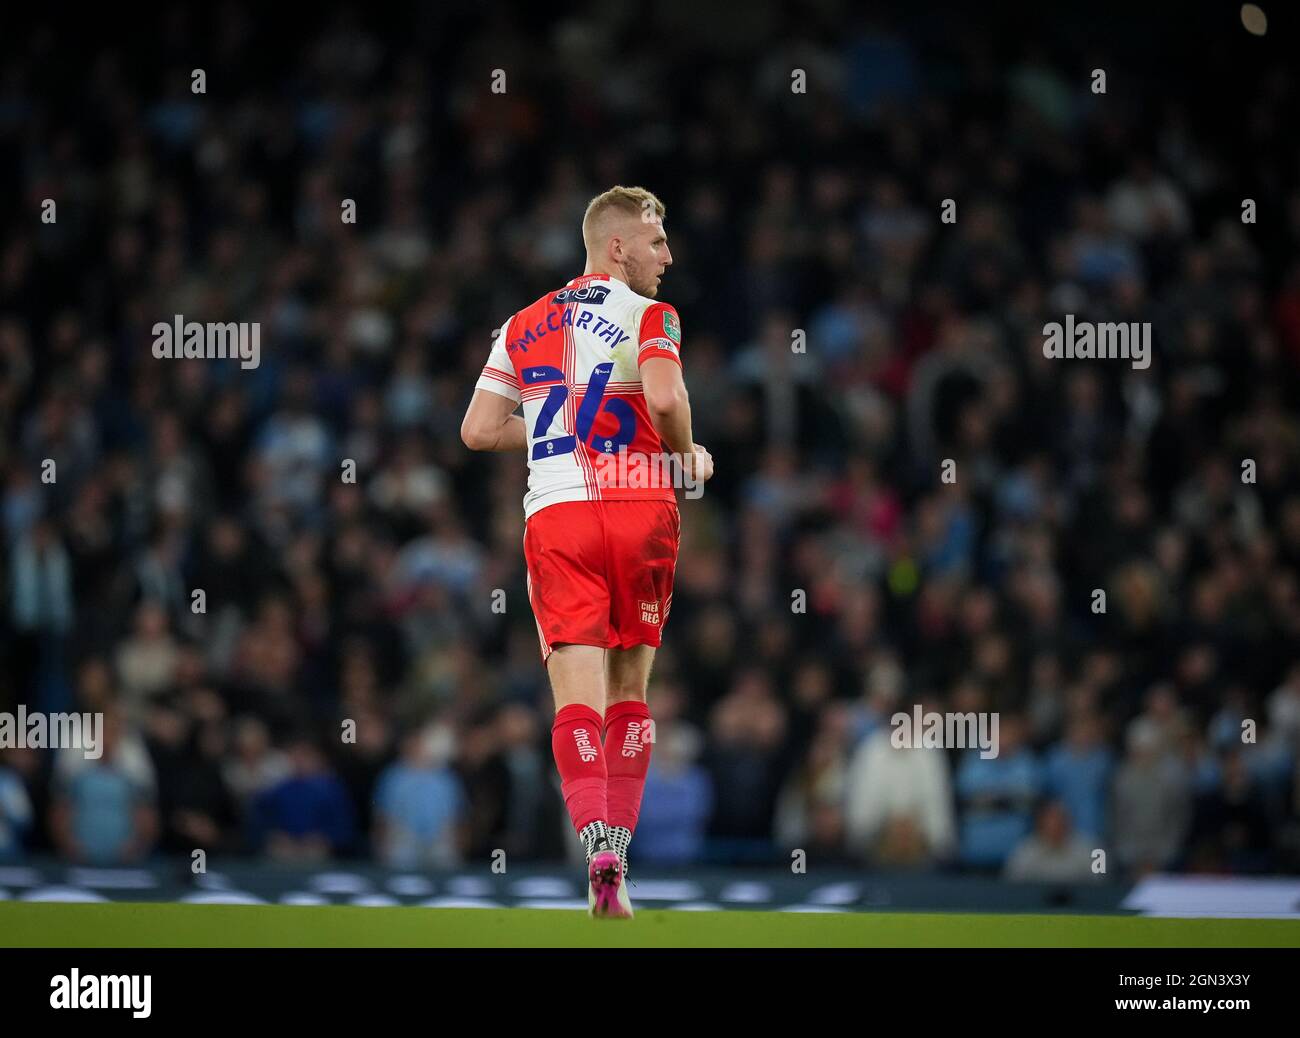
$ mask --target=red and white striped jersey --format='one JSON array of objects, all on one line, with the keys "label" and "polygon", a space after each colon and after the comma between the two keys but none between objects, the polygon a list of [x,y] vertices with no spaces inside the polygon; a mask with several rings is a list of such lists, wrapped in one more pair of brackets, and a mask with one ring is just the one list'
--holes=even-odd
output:
[{"label": "red and white striped jersey", "polygon": [[640,364],[651,357],[669,358],[680,364],[681,325],[674,307],[637,294],[623,282],[598,273],[579,277],[515,314],[500,330],[476,386],[522,403],[528,438],[529,482],[523,505],[526,517],[551,504],[574,501],[676,499],[671,480],[664,477],[666,449],[651,422],[642,387]]}]

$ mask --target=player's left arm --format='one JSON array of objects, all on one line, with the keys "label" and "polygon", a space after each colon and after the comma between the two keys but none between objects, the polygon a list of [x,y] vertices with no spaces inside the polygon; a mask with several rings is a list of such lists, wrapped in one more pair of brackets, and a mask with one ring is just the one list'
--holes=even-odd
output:
[{"label": "player's left arm", "polygon": [[514,414],[518,406],[516,401],[492,391],[476,388],[461,427],[461,437],[466,446],[475,451],[499,451],[522,450],[527,446],[526,424],[522,416]]}]

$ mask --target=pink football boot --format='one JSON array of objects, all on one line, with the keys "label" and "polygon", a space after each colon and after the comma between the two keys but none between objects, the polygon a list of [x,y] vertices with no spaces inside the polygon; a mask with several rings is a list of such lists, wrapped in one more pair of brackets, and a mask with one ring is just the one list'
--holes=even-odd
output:
[{"label": "pink football boot", "polygon": [[589,914],[594,918],[624,918],[629,919],[633,917],[630,901],[623,890],[622,864],[618,853],[612,850],[601,850],[594,854],[589,865]]}]

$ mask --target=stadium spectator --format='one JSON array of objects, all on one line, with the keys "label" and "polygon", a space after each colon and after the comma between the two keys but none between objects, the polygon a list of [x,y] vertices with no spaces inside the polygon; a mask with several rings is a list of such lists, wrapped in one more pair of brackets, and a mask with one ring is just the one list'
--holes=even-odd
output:
[{"label": "stadium spectator", "polygon": [[999,721],[998,740],[994,756],[987,756],[979,746],[963,750],[954,781],[960,819],[958,857],[963,864],[976,868],[1001,868],[1017,845],[1030,833],[1033,825],[1033,808],[1043,790],[1043,770],[1036,754],[1024,743],[1024,721],[1016,714],[1002,714]]},{"label": "stadium spectator", "polygon": [[137,722],[143,721],[148,701],[172,688],[178,657],[178,645],[168,630],[168,615],[162,605],[155,600],[145,600],[136,610],[133,634],[122,642],[116,654],[115,665],[117,684],[126,708]]},{"label": "stadium spectator", "polygon": [[38,518],[29,530],[20,534],[12,548],[11,571],[11,613],[14,634],[12,640],[14,682],[23,700],[31,703],[34,710],[59,711],[67,709],[70,698],[63,675],[64,644],[74,619],[73,577],[70,558],[56,526],[47,520]]},{"label": "stadium spectator", "polygon": [[778,794],[787,766],[787,711],[776,698],[766,673],[755,669],[745,669],[737,677],[732,688],[713,709],[709,731],[707,757],[715,803],[709,831],[711,849],[725,860],[766,860],[772,856],[772,828]]},{"label": "stadium spectator", "polygon": [[543,731],[536,710],[522,702],[507,702],[497,717],[504,763],[509,777],[501,846],[512,858],[525,861],[561,859],[567,840],[561,842],[559,838],[568,832],[562,825],[562,800],[556,795],[549,760],[539,742]]},{"label": "stadium spectator", "polygon": [[1222,785],[1202,794],[1195,802],[1187,839],[1188,849],[1185,865],[1190,871],[1205,871],[1217,873],[1268,873],[1274,861],[1269,812],[1265,798],[1258,784],[1250,774],[1240,751],[1232,751],[1224,755]]},{"label": "stadium spectator", "polygon": [[713,782],[707,770],[697,762],[705,741],[698,730],[673,715],[673,707],[665,709],[661,698],[656,709],[656,736],[642,801],[637,833],[637,861],[652,865],[688,864],[702,859],[705,852],[707,827],[714,805]]},{"label": "stadium spectator", "polygon": [[0,751],[0,862],[13,862],[23,858],[27,836],[34,823],[33,807],[21,774],[18,770],[10,765],[17,755],[36,751],[7,748]]},{"label": "stadium spectator", "polygon": [[853,853],[878,865],[889,867],[924,867],[937,865],[951,857],[958,847],[949,764],[944,753],[923,748],[895,747],[892,743],[893,728],[881,728],[860,744],[850,761],[846,784],[846,844]]},{"label": "stadium spectator", "polygon": [[127,719],[117,710],[104,713],[98,758],[87,758],[81,749],[66,747],[59,753],[49,826],[59,852],[75,862],[105,866],[129,864],[143,860],[154,850],[159,831],[156,784],[153,771],[138,734],[126,729]]},{"label": "stadium spectator", "polygon": [[1069,813],[1061,801],[1048,801],[1039,809],[1034,832],[1023,839],[1008,857],[1003,872],[1004,878],[1016,882],[1072,883],[1089,881],[1103,875],[1094,871],[1092,848],[1071,826]]},{"label": "stadium spectator", "polygon": [[780,797],[775,828],[776,841],[780,847],[804,849],[809,857],[821,864],[846,862],[844,808],[849,749],[853,741],[854,715],[846,703],[819,713],[819,728],[812,737],[805,759],[787,780]]},{"label": "stadium spectator", "polygon": [[287,861],[320,861],[344,854],[351,850],[355,837],[355,810],[344,785],[328,767],[325,757],[312,735],[297,734],[285,746],[290,766],[288,776],[259,795],[252,804],[250,841],[254,847],[275,859]]},{"label": "stadium spectator", "polygon": [[179,708],[167,703],[157,703],[150,710],[145,724],[146,738],[158,784],[158,806],[161,824],[160,851],[186,855],[198,846],[210,853],[228,852],[239,847],[238,817],[234,797],[226,785],[221,763],[226,751],[226,729],[222,715],[205,722],[183,707]]},{"label": "stadium spectator", "polygon": [[1121,866],[1138,874],[1167,867],[1173,863],[1185,837],[1192,809],[1191,781],[1183,762],[1167,748],[1156,721],[1145,717],[1134,720],[1128,729],[1126,754],[1116,774],[1111,811],[1115,854]]},{"label": "stadium spectator", "polygon": [[1104,742],[1100,719],[1095,714],[1081,713],[1069,722],[1064,740],[1049,753],[1045,763],[1045,793],[1059,799],[1075,830],[1082,839],[1100,840],[1108,830],[1107,809],[1110,783],[1114,768],[1114,757]]},{"label": "stadium spectator", "polygon": [[448,766],[451,755],[452,734],[448,728],[423,727],[415,730],[402,737],[400,758],[380,774],[375,789],[375,829],[373,840],[377,857],[387,864],[401,868],[417,868],[431,865],[447,867],[460,863],[463,820],[465,801],[458,779]]},{"label": "stadium spectator", "polygon": [[233,746],[224,763],[223,779],[235,798],[242,817],[247,820],[251,804],[263,793],[276,786],[289,776],[290,764],[284,753],[272,746],[266,726],[256,718],[244,716],[235,720]]},{"label": "stadium spectator", "polygon": [[466,839],[466,857],[479,860],[489,860],[495,850],[502,847],[502,838],[507,822],[509,792],[512,778],[503,750],[502,737],[504,733],[497,721],[495,708],[488,706],[475,709],[457,732],[455,771],[464,791],[467,804],[468,832]]}]

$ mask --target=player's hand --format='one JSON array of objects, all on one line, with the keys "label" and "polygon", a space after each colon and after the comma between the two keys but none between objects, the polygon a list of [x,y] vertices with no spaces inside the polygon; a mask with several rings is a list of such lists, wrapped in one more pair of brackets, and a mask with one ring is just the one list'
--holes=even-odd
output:
[{"label": "player's hand", "polygon": [[693,472],[695,479],[702,483],[708,481],[714,473],[714,463],[710,452],[704,447],[697,443],[693,443]]}]

